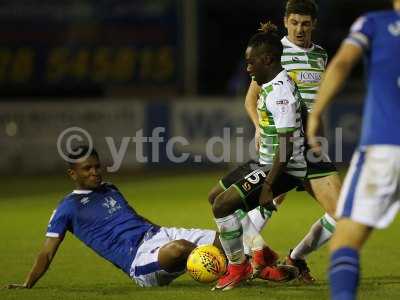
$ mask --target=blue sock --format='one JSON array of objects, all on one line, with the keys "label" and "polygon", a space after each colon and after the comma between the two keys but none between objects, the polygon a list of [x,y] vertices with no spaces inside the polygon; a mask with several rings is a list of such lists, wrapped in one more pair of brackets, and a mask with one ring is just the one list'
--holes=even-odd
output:
[{"label": "blue sock", "polygon": [[356,296],[359,279],[359,255],[357,251],[350,248],[344,247],[339,249],[332,253],[331,258],[331,263],[330,267],[329,274],[331,293],[331,300],[352,300],[356,299]]}]

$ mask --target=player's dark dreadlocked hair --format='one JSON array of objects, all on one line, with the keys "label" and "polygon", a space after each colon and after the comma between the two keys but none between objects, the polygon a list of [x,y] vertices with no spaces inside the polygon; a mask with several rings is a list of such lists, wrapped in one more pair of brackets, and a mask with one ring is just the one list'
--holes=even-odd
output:
[{"label": "player's dark dreadlocked hair", "polygon": [[272,56],[279,61],[281,57],[283,51],[283,47],[281,42],[281,38],[277,26],[270,22],[260,23],[260,27],[258,30],[259,32],[255,34],[251,37],[247,47],[257,48],[260,51],[270,56]]},{"label": "player's dark dreadlocked hair", "polygon": [[318,11],[318,7],[314,0],[288,0],[286,4],[285,15],[287,18],[290,14],[309,15],[310,15],[314,21],[317,17]]}]

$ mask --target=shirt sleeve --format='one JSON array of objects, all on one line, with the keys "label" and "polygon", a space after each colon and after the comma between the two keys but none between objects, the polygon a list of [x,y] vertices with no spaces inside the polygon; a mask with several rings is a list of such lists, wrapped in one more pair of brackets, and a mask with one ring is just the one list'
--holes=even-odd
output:
[{"label": "shirt sleeve", "polygon": [[292,132],[296,130],[296,100],[291,92],[290,88],[282,86],[277,92],[273,92],[268,95],[269,99],[267,99],[267,109],[272,113],[276,129],[278,133],[283,133]]},{"label": "shirt sleeve", "polygon": [[374,22],[372,17],[368,15],[363,15],[356,20],[351,27],[350,32],[348,36],[345,40],[345,42],[353,44],[362,48],[365,50],[368,50],[372,39],[374,34]]},{"label": "shirt sleeve", "polygon": [[48,224],[46,235],[46,237],[59,237],[63,236],[70,227],[70,217],[68,211],[68,207],[65,203],[61,203],[57,209],[53,211]]}]

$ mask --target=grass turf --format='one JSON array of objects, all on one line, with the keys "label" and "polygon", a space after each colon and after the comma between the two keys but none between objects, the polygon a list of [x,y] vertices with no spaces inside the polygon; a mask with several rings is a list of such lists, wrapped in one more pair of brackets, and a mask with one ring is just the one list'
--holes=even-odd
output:
[{"label": "grass turf", "polygon": [[[260,281],[255,281],[228,292],[210,292],[211,286],[199,284],[186,275],[175,281],[168,287],[147,289],[139,288],[125,275],[69,234],[60,248],[48,272],[32,290],[12,290],[0,289],[0,299],[132,299],[189,299],[193,300],[200,299],[328,299],[328,291],[326,271],[328,263],[328,253],[326,247],[311,255],[308,260],[312,272],[319,281],[310,287],[294,282],[287,284],[273,284]],[[0,185],[2,192],[0,199],[0,230],[1,234],[0,253],[0,287],[10,283],[18,283],[24,280],[43,241],[48,219],[62,196],[71,190],[71,183],[64,177],[33,177],[31,178],[2,178]],[[207,192],[222,174],[215,173],[189,174],[170,176],[122,176],[111,178],[138,212],[157,223],[166,226],[215,228],[207,200]],[[398,270],[400,263],[397,258],[397,229],[400,225],[397,220],[388,230],[376,232],[363,251],[362,262],[362,283],[359,299],[400,299],[400,279]],[[283,256],[301,239],[311,225],[322,213],[318,205],[304,193],[292,192],[263,232],[266,241]]]}]

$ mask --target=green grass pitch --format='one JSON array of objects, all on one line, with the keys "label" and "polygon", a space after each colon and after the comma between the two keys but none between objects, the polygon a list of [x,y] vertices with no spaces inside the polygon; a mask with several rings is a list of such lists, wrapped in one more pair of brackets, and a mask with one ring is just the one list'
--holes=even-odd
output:
[{"label": "green grass pitch", "polygon": [[[228,292],[210,292],[211,286],[195,282],[186,274],[167,287],[146,289],[139,288],[125,275],[69,234],[59,250],[48,272],[32,290],[8,290],[0,288],[0,299],[64,299],[141,299],[186,299],[270,299],[328,299],[327,275],[328,255],[327,247],[323,248],[309,257],[308,262],[313,274],[317,277],[318,283],[311,286],[305,286],[295,282],[287,284],[273,284],[260,281],[255,281]],[[0,185],[0,230],[1,234],[0,251],[0,287],[10,283],[19,283],[23,281],[44,239],[44,234],[50,214],[62,196],[71,191],[72,185],[66,177],[32,177],[30,178],[2,178]],[[121,190],[138,212],[157,223],[166,226],[215,228],[207,200],[207,192],[217,181],[222,174],[221,172],[173,175],[156,175],[115,176],[110,178]],[[362,261],[362,282],[359,299],[400,299],[400,273],[398,234],[399,222],[397,220],[388,230],[375,232],[363,252]],[[283,256],[301,239],[311,224],[323,213],[318,205],[304,193],[292,192],[263,232],[266,242]]]}]

